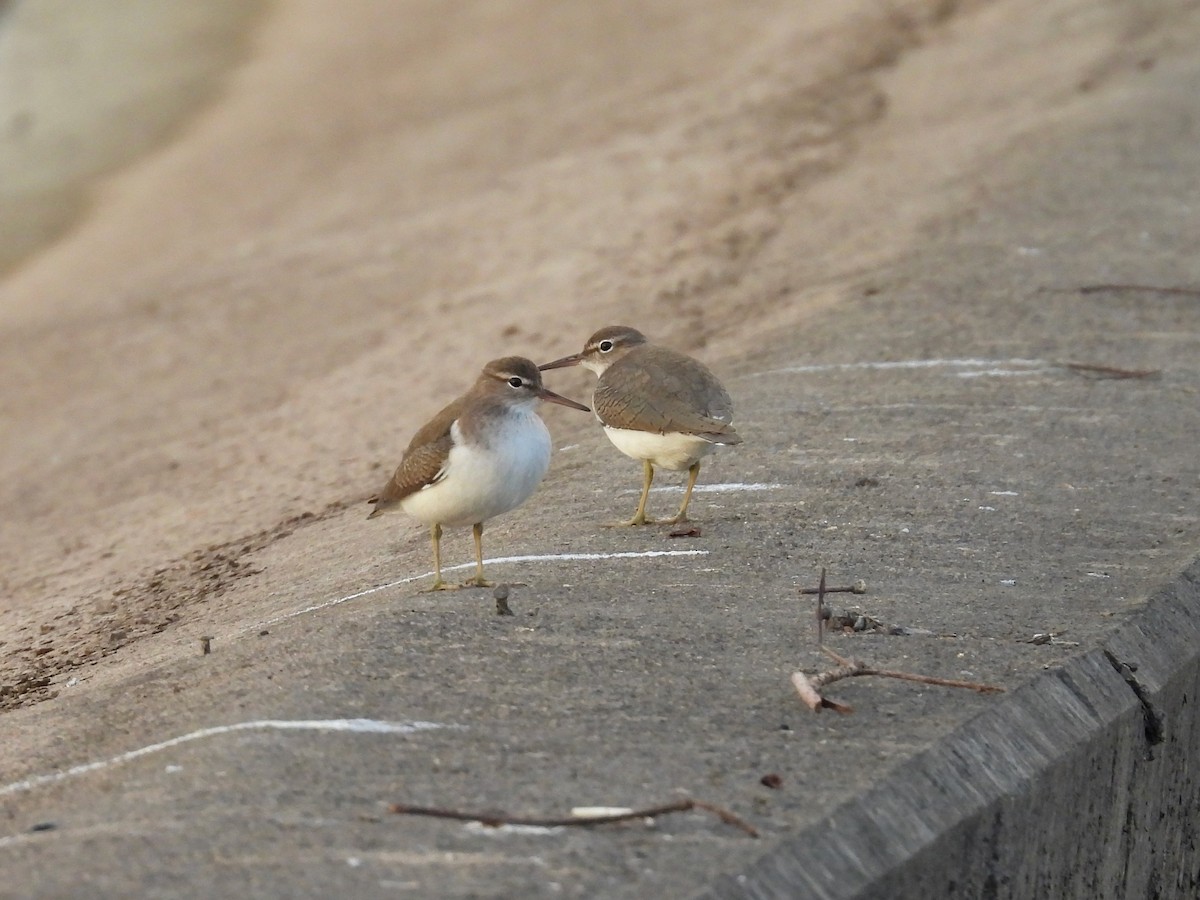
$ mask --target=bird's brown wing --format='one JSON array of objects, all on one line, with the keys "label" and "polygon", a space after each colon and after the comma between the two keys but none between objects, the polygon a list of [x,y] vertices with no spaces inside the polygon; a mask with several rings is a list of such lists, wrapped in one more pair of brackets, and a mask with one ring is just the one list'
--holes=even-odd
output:
[{"label": "bird's brown wing", "polygon": [[410,442],[399,465],[386,485],[374,500],[375,507],[368,518],[377,516],[415,492],[438,481],[441,475],[453,444],[451,429],[455,420],[459,417],[464,401],[460,398],[446,407],[416,433]]},{"label": "bird's brown wing", "polygon": [[608,369],[598,381],[593,398],[593,409],[602,422],[611,427],[656,433],[680,432],[699,436],[720,443],[734,444],[742,442],[732,425],[732,403],[728,394],[714,375],[701,363],[689,357],[663,348],[649,346],[634,350]]}]

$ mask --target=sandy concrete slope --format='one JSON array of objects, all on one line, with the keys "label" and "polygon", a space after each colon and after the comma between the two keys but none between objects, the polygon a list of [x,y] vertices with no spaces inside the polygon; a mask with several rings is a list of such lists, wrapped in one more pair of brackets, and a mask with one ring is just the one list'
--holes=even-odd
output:
[{"label": "sandy concrete slope", "polygon": [[0,3],[0,272],[8,269],[50,240],[60,237],[89,209],[89,189],[99,175],[114,170],[170,136],[174,127],[220,91],[220,75],[243,57],[261,3],[225,0],[201,4],[142,0],[77,4],[60,0],[37,0],[18,4]]},{"label": "sandy concrete slope", "polygon": [[[92,217],[3,283],[5,413],[4,474],[4,635],[6,704],[5,784],[212,726],[257,719],[362,716],[468,725],[396,758],[310,741],[279,782],[280,744],[267,737],[187,751],[183,787],[163,786],[152,763],[132,785],[117,768],[49,795],[18,791],[6,803],[14,833],[42,814],[67,824],[53,844],[16,836],[11,871],[69,894],[72,873],[55,861],[81,838],[101,857],[142,860],[99,885],[114,894],[151,872],[157,830],[179,828],[161,890],[180,893],[197,873],[276,892],[335,889],[370,849],[370,891],[410,879],[427,893],[457,856],[455,892],[549,888],[524,854],[433,827],[393,840],[369,829],[331,840],[307,829],[331,809],[341,824],[392,792],[532,808],[615,785],[626,798],[680,787],[753,808],[778,831],[826,811],[888,764],[980,707],[888,692],[898,729],[876,744],[879,718],[822,725],[800,753],[762,742],[795,704],[779,687],[796,647],[766,640],[790,619],[795,575],[831,558],[884,579],[886,617],[970,638],[961,667],[1011,685],[1062,650],[1011,651],[1017,635],[1064,624],[1086,640],[1195,555],[1194,460],[1178,441],[1194,415],[1194,306],[1121,295],[1081,312],[1075,296],[1038,292],[1095,278],[1195,283],[1182,241],[1193,199],[1175,182],[1141,173],[1140,190],[1102,190],[1125,172],[1173,172],[1187,160],[1097,129],[1108,122],[1161,131],[1169,148],[1195,136],[1170,88],[1196,77],[1182,62],[1198,30],[1194,4],[1004,4],[817,5],[801,20],[791,4],[665,6],[653,22],[630,22],[605,5],[479,4],[448,18],[431,4],[345,6],[334,21],[318,4],[280,4],[224,98],[162,151],[108,182]],[[704,498],[711,525],[697,542],[598,532],[631,474],[585,423],[550,411],[551,428],[569,444],[537,502],[492,530],[494,554],[697,549],[713,557],[702,578],[688,556],[647,571],[634,558],[600,580],[566,559],[505,574],[530,581],[526,631],[499,632],[477,596],[452,605],[393,589],[373,602],[268,625],[275,617],[424,570],[427,549],[416,525],[364,523],[359,501],[378,486],[413,426],[497,352],[561,355],[599,323],[622,319],[706,357],[730,377],[752,442],[712,465],[711,480],[785,485],[784,493]],[[673,874],[746,864],[754,854],[693,822],[672,833],[685,847],[667,863],[654,836],[619,843],[583,837],[553,861],[553,883],[641,891],[640,858]],[[1033,367],[1030,389],[929,373],[913,383],[828,368],[819,385],[762,379],[767,370],[962,355]],[[1079,351],[1089,361],[1165,368],[1165,381],[1090,384],[1054,366]],[[749,774],[777,764],[808,789],[782,799],[742,787]],[[979,516],[1013,485],[1034,503],[992,524]],[[938,643],[887,651],[947,667]],[[73,789],[105,795],[88,817],[70,804]],[[199,635],[217,634],[220,656],[196,657]],[[1013,442],[1065,454],[1028,463]],[[1038,591],[1010,610],[1012,579]],[[318,861],[296,869],[294,832]],[[962,593],[988,614],[963,624]],[[965,419],[972,423],[966,447],[945,442]],[[1087,509],[1089,529],[1074,531],[1073,508]]]},{"label": "sandy concrete slope", "polygon": [[[742,354],[835,296],[823,286],[877,264],[916,238],[922,217],[971,196],[969,172],[990,151],[1086,104],[1112,74],[1130,75],[1142,55],[1181,41],[1170,25],[1181,6],[910,3],[892,7],[828,2],[808,5],[800,16],[791,4],[665,5],[647,19],[630,19],[619,5],[473,4],[448,17],[440,4],[342,5],[335,16],[318,4],[281,4],[257,36],[254,59],[236,73],[223,98],[160,153],[106,183],[87,222],[3,283],[3,409],[10,439],[1,448],[6,649],[19,674],[39,680],[110,651],[114,631],[132,637],[170,624],[178,614],[141,588],[196,553],[369,494],[415,424],[468,381],[480,362],[501,352],[556,356],[604,320],[634,320],[662,339],[718,357]],[[987,78],[955,77],[986,62]],[[38,629],[52,622],[57,640],[43,641]],[[883,81],[906,52],[914,61]]]}]

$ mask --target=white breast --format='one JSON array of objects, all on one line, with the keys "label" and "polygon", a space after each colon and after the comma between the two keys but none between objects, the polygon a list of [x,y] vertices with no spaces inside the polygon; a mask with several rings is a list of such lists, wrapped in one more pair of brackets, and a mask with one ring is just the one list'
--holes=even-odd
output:
[{"label": "white breast", "polygon": [[548,469],[552,449],[550,436],[540,417],[534,412],[517,411],[496,419],[487,446],[463,444],[457,424],[451,430],[456,445],[451,449],[442,479],[404,499],[401,504],[404,511],[427,524],[464,525],[479,523],[516,508],[533,493]]},{"label": "white breast", "polygon": [[650,461],[654,466],[677,471],[687,469],[713,450],[714,444],[702,437],[676,432],[664,434],[616,428],[605,425],[604,430],[611,442],[624,454],[634,459]]}]

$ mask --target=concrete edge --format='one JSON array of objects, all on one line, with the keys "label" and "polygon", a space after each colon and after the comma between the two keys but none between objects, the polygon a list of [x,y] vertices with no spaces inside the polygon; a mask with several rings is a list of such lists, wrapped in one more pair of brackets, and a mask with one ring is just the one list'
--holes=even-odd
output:
[{"label": "concrete edge", "polygon": [[785,839],[739,874],[725,876],[700,895],[707,900],[774,897],[870,900],[953,897],[1070,898],[1200,896],[1200,718],[1195,709],[1200,690],[1200,563],[1199,559],[1096,647],[1037,677],[896,770],[862,796],[842,806],[823,821]]}]

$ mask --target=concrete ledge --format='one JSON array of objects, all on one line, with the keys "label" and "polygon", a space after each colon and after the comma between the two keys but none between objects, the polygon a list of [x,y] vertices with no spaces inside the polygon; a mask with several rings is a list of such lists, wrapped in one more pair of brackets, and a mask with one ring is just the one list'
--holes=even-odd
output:
[{"label": "concrete ledge", "polygon": [[884,782],[815,826],[780,844],[741,874],[724,879],[701,896],[709,898],[790,897],[869,900],[954,897],[1023,898],[1200,897],[1200,842],[1196,841],[1200,793],[1196,763],[1200,755],[1200,721],[1195,710],[1200,688],[1200,566],[1197,562],[1096,648],[1041,676],[891,774]]}]

